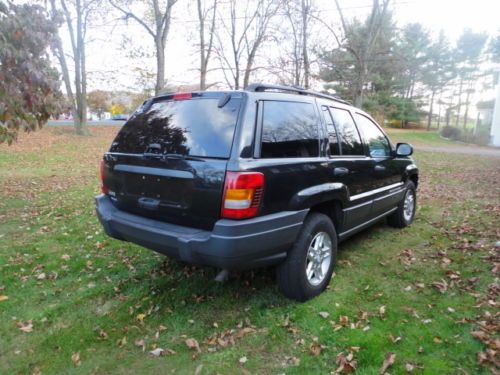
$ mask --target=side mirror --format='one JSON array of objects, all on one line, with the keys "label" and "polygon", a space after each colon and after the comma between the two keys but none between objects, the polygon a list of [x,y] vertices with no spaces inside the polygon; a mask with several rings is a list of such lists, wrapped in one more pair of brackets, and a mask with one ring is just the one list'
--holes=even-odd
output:
[{"label": "side mirror", "polygon": [[413,151],[413,147],[409,144],[407,143],[398,143],[396,147],[396,156],[408,156],[412,155]]}]

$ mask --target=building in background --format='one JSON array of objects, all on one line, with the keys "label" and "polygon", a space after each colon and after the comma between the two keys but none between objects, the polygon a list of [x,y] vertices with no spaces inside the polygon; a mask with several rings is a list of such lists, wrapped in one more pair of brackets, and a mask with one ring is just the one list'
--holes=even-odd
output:
[{"label": "building in background", "polygon": [[496,147],[500,147],[500,70],[497,74],[496,81],[497,82],[495,90],[496,94],[495,99],[495,103],[493,112],[491,128],[490,133],[491,138],[490,139],[491,145]]}]

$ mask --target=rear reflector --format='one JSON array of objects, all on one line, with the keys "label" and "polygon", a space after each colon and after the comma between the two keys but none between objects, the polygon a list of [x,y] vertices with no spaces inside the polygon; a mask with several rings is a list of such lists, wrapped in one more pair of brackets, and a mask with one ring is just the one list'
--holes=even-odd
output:
[{"label": "rear reflector", "polygon": [[109,193],[109,189],[105,184],[105,168],[106,168],[104,160],[101,160],[100,165],[100,171],[101,189],[102,193],[107,194]]},{"label": "rear reflector", "polygon": [[224,190],[224,195],[221,212],[222,218],[241,219],[250,218],[256,216],[260,208],[262,200],[264,184],[264,175],[259,172],[235,172],[227,171],[226,176]]},{"label": "rear reflector", "polygon": [[192,93],[177,93],[173,95],[173,100],[178,100],[191,99],[192,97]]}]

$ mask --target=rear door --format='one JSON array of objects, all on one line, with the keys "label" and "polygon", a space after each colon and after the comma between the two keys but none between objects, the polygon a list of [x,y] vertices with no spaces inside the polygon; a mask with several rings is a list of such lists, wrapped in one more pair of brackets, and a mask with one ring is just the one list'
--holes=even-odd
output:
[{"label": "rear door", "polygon": [[109,188],[109,194],[115,205],[124,210],[140,215],[182,225],[210,229],[219,217],[225,173],[242,100],[242,93],[204,93],[167,96],[147,103],[130,118],[118,134],[105,158],[105,181]]}]

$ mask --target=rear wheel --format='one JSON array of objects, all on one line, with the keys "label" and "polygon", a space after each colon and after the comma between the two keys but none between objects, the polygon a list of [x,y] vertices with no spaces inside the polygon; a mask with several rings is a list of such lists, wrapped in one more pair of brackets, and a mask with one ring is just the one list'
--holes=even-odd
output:
[{"label": "rear wheel", "polygon": [[399,228],[403,228],[410,225],[413,221],[415,215],[416,207],[416,191],[414,183],[410,181],[407,185],[407,189],[403,198],[399,204],[397,210],[392,214],[388,218],[388,224],[394,227]]},{"label": "rear wheel", "polygon": [[277,267],[277,279],[280,290],[286,297],[300,301],[304,301],[314,297],[321,293],[328,285],[332,275],[334,266],[336,262],[337,248],[337,236],[332,222],[328,216],[318,213],[312,213],[306,218],[301,231],[291,250],[289,252],[286,260]]}]

